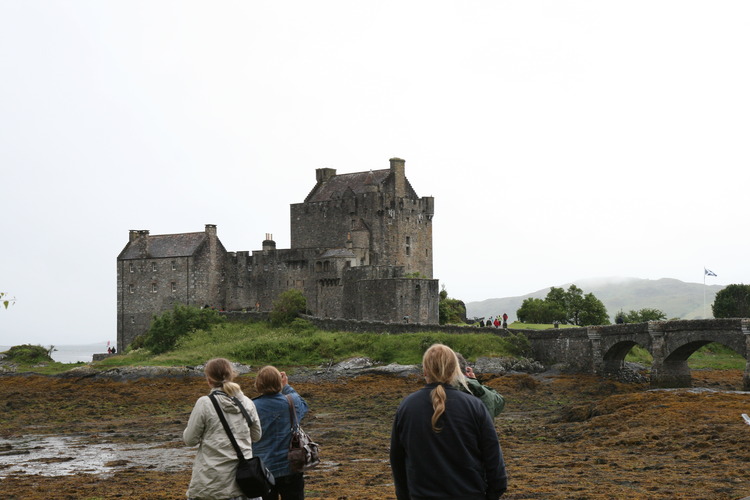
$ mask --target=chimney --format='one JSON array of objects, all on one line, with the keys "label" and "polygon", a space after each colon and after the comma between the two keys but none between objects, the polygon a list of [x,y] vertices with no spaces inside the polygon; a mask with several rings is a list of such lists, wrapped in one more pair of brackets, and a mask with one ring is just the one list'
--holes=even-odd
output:
[{"label": "chimney", "polygon": [[332,177],[336,176],[336,169],[328,168],[320,168],[316,170],[316,179],[318,183],[323,183],[328,181]]},{"label": "chimney", "polygon": [[129,244],[135,244],[141,259],[142,258],[146,258],[148,256],[149,230],[129,230]]},{"label": "chimney", "polygon": [[273,242],[273,235],[270,233],[266,233],[265,238],[265,239],[262,243],[262,250],[265,251],[275,250],[276,248],[276,244],[274,240]]},{"label": "chimney", "polygon": [[394,196],[397,198],[402,198],[406,196],[405,160],[395,157],[390,159],[390,170],[394,181],[395,191]]},{"label": "chimney", "polygon": [[140,230],[130,230],[129,233],[129,243],[131,243],[138,239],[142,231]]}]

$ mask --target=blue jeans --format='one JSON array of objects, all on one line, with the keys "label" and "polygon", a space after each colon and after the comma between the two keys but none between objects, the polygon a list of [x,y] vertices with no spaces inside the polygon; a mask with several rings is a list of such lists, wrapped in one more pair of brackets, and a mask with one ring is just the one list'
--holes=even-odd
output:
[{"label": "blue jeans", "polygon": [[269,494],[263,496],[263,500],[278,500],[279,496],[283,500],[304,500],[304,480],[303,473],[294,473],[289,475],[275,478],[276,483]]}]

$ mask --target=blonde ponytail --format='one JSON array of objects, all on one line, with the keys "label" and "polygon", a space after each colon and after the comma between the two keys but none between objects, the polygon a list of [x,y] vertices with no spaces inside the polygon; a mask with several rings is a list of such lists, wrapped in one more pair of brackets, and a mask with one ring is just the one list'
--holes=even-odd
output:
[{"label": "blonde ponytail", "polygon": [[447,395],[444,387],[440,384],[445,384],[454,385],[460,381],[460,369],[456,355],[453,350],[446,346],[441,344],[433,344],[425,353],[423,357],[423,370],[428,383],[436,383],[438,384],[430,393],[433,410],[431,421],[433,431],[437,433],[443,429],[437,425],[440,418],[445,412]]},{"label": "blonde ponytail", "polygon": [[430,393],[434,412],[431,419],[432,430],[437,433],[438,433],[443,429],[437,425],[439,419],[445,411],[445,407],[446,395],[444,387],[441,385],[437,385]]}]

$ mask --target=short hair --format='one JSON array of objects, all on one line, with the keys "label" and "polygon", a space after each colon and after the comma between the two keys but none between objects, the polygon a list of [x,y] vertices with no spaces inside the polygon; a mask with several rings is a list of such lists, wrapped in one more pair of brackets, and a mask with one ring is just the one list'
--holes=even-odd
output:
[{"label": "short hair", "polygon": [[255,381],[255,387],[258,392],[265,395],[279,393],[282,389],[282,378],[278,369],[273,366],[269,365],[261,368],[258,372]]}]

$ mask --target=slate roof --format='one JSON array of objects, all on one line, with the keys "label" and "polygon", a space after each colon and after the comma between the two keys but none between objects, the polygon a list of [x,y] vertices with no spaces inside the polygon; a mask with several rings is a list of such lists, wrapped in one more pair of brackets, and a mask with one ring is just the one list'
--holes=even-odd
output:
[{"label": "slate roof", "polygon": [[195,233],[184,233],[178,234],[145,236],[148,238],[148,255],[144,256],[140,253],[141,245],[138,240],[128,244],[120,255],[119,259],[126,260],[149,258],[185,257],[194,255],[201,245],[206,241],[207,237],[205,232],[197,232]]},{"label": "slate roof", "polygon": [[335,175],[326,182],[317,185],[308,196],[305,202],[318,202],[341,198],[349,189],[355,194],[360,194],[365,192],[368,185],[382,185],[391,173],[390,169],[382,169],[363,172]]}]

